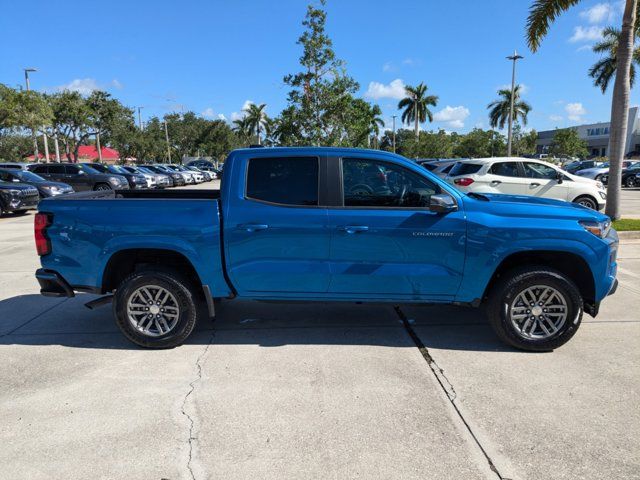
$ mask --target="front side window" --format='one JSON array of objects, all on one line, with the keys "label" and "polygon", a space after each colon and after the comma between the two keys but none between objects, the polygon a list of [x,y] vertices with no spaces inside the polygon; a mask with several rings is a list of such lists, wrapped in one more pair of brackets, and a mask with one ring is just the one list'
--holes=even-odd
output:
[{"label": "front side window", "polygon": [[66,173],[69,174],[75,175],[79,174],[80,170],[80,168],[79,166],[71,165],[66,165]]},{"label": "front side window", "polygon": [[547,165],[530,162],[524,162],[524,169],[525,177],[529,178],[544,179],[556,179],[558,175],[555,169]]},{"label": "front side window", "polygon": [[363,207],[387,207],[422,208],[429,207],[430,196],[441,192],[439,187],[425,178],[403,167],[388,163],[370,160],[352,159],[343,159],[342,163],[343,179],[343,192],[344,206]]},{"label": "front side window", "polygon": [[[47,170],[49,174],[65,174],[65,166],[63,165],[49,165]],[[36,171],[37,174],[40,171]]]},{"label": "front side window", "polygon": [[516,177],[520,176],[519,174],[518,167],[516,162],[499,162],[493,164],[490,169],[489,172],[494,175],[510,177]]},{"label": "front side window", "polygon": [[318,197],[319,161],[317,157],[283,157],[279,158],[258,158],[250,159],[248,165],[246,188],[246,198],[277,204],[303,206],[315,206],[319,204]]}]

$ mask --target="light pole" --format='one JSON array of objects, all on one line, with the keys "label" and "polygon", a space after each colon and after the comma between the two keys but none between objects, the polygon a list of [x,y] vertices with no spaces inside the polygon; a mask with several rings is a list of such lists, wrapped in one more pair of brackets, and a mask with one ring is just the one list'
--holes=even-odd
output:
[{"label": "light pole", "polygon": [[392,143],[393,153],[396,153],[396,119],[397,115],[393,115],[392,118],[393,123],[392,130]]},{"label": "light pole", "polygon": [[169,140],[168,129],[166,120],[164,120],[165,136],[167,144],[168,162],[171,163],[171,153]]},{"label": "light pole", "polygon": [[[32,126],[32,134],[34,149],[34,161],[37,162],[39,161],[39,155],[37,141],[37,134],[36,132],[37,128]],[[30,90],[30,86],[29,73],[38,71],[36,69],[31,67],[23,68],[25,77],[26,91],[29,92]]]},{"label": "light pole", "polygon": [[513,55],[505,57],[513,62],[512,71],[511,93],[510,100],[510,107],[508,123],[508,135],[507,156],[511,156],[512,150],[512,130],[514,107],[515,78],[516,64],[517,60],[525,58],[518,54],[515,49]]},{"label": "light pole", "polygon": [[143,106],[139,106],[137,107],[138,113],[139,127],[142,132],[143,128],[141,117],[141,112],[142,108],[144,108]]}]

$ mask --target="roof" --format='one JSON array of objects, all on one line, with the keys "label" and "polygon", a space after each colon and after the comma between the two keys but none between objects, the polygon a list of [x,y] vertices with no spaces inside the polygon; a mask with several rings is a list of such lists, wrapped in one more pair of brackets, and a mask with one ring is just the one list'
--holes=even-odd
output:
[{"label": "roof", "polygon": [[[95,145],[80,145],[78,152],[78,156],[79,160],[94,160],[99,158],[97,149]],[[101,150],[103,160],[120,160],[120,155],[117,150],[107,147],[102,147]],[[49,161],[55,161],[55,153],[49,152]],[[62,160],[66,159],[66,152],[60,152],[61,161]],[[38,154],[38,159],[45,159],[45,155],[41,153]],[[33,161],[35,157],[31,155],[25,159]]]}]

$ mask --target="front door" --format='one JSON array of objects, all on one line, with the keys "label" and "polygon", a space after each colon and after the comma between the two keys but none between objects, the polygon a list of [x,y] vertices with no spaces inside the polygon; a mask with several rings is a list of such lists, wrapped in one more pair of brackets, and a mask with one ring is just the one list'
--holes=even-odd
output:
[{"label": "front door", "polygon": [[533,162],[523,162],[524,176],[526,180],[525,187],[525,195],[529,195],[539,197],[549,198],[566,201],[568,200],[568,188],[565,182],[559,183],[558,178],[559,171],[550,166],[541,163]]},{"label": "front door", "polygon": [[459,210],[446,214],[432,213],[428,208],[430,195],[443,193],[441,187],[419,172],[389,161],[363,158],[345,158],[340,160],[342,173],[342,205],[329,209],[329,227],[331,231],[331,282],[328,290],[335,297],[356,298],[417,300],[432,299],[451,299],[456,293],[462,277],[465,254],[465,223],[464,212]]},{"label": "front door", "polygon": [[224,235],[228,274],[233,284],[241,295],[256,297],[314,297],[326,294],[329,282],[329,267],[328,262],[330,237],[327,227],[327,209],[321,205],[319,191],[320,167],[325,158],[313,157],[257,157],[234,163],[234,168],[243,168],[238,178],[247,178],[243,191],[226,199]]}]

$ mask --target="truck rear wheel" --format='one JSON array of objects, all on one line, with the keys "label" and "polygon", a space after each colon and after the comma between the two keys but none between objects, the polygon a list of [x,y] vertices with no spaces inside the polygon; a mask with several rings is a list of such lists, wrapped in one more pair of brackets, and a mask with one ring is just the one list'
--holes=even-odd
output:
[{"label": "truck rear wheel", "polygon": [[532,266],[512,270],[504,274],[492,290],[486,308],[488,319],[499,338],[510,345],[523,350],[534,351],[550,351],[561,346],[571,339],[576,332],[581,322],[583,311],[583,302],[579,290],[571,280],[558,271],[543,266]]},{"label": "truck rear wheel", "polygon": [[195,327],[197,316],[197,304],[188,282],[176,273],[161,271],[141,271],[128,276],[117,288],[114,298],[113,307],[117,325],[126,337],[134,343],[145,348],[172,348],[182,344],[189,336]]}]

